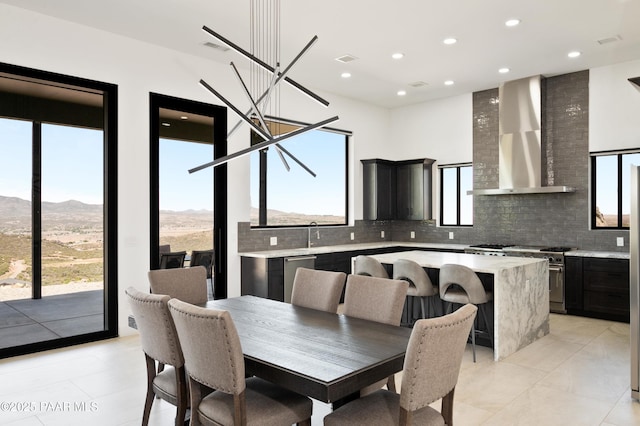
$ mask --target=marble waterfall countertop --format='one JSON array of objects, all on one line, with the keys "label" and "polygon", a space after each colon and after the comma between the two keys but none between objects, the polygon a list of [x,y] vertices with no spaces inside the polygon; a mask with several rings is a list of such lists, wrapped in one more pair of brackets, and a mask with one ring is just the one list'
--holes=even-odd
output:
[{"label": "marble waterfall countertop", "polygon": [[477,272],[493,274],[494,280],[493,296],[494,318],[494,360],[497,361],[510,355],[549,333],[549,272],[547,260],[530,258],[421,251],[407,251],[403,252],[381,254],[370,256],[386,264],[391,264],[398,259],[410,259],[424,267],[438,269],[445,263],[455,263],[465,265]]}]

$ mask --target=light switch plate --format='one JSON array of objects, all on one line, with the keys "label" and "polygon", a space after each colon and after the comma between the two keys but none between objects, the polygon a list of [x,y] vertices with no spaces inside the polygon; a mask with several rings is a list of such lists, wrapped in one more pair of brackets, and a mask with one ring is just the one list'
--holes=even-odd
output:
[{"label": "light switch plate", "polygon": [[355,239],[355,234],[356,233],[352,232],[350,234],[350,239],[353,240]]},{"label": "light switch plate", "polygon": [[384,238],[385,236],[385,231],[381,231],[380,236],[381,234],[381,238]]},{"label": "light switch plate", "polygon": [[454,239],[454,232],[449,232],[449,239]]},{"label": "light switch plate", "polygon": [[411,239],[415,239],[415,231],[411,231],[410,236]]},{"label": "light switch plate", "polygon": [[271,237],[270,238],[270,245],[272,246],[276,246],[277,244],[277,237],[275,236]]},{"label": "light switch plate", "polygon": [[624,237],[617,237],[616,240],[617,246],[622,247],[624,246]]}]

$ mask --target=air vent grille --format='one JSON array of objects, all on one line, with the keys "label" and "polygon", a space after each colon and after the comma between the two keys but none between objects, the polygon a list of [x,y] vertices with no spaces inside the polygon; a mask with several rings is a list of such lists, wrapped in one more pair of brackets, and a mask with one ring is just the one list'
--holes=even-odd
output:
[{"label": "air vent grille", "polygon": [[358,58],[352,55],[348,54],[335,58],[338,61],[344,63],[348,63],[358,59]]},{"label": "air vent grille", "polygon": [[597,40],[597,41],[600,45],[607,44],[620,41],[623,38],[619,35],[617,35],[615,36],[609,37]]},{"label": "air vent grille", "polygon": [[226,52],[230,50],[230,48],[224,45],[220,45],[215,43],[209,42],[204,42],[203,45],[223,52]]}]

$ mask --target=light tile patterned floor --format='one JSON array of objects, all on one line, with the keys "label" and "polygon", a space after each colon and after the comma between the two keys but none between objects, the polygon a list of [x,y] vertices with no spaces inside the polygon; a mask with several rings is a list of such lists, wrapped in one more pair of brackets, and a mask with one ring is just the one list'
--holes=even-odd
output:
[{"label": "light tile patterned floor", "polygon": [[[625,324],[554,314],[551,318],[551,334],[504,360],[494,363],[488,348],[478,348],[478,362],[474,364],[471,359],[471,348],[467,348],[456,391],[454,417],[455,425],[640,425],[640,403],[631,400],[629,389],[629,326]],[[145,391],[145,368],[138,338],[134,336],[95,343],[0,361],[0,402],[28,403],[19,411],[6,411],[6,405],[0,405],[0,424],[16,426],[69,425],[114,426],[118,425],[135,426],[140,424]],[[150,425],[173,425],[174,408],[163,401],[155,400]],[[314,406],[313,425],[321,425],[323,416],[329,412],[329,405],[317,402]],[[398,374],[398,386],[402,380]]]}]

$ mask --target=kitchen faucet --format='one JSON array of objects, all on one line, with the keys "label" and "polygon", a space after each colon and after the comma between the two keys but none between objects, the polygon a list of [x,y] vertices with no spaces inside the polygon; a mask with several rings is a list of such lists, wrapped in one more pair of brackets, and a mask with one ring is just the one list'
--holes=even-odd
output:
[{"label": "kitchen faucet", "polygon": [[316,235],[316,239],[318,239],[319,241],[320,237],[319,230],[317,222],[313,221],[311,222],[310,223],[308,229],[308,248],[311,248],[312,244],[311,239],[311,227],[315,225],[316,231],[315,230]]}]

